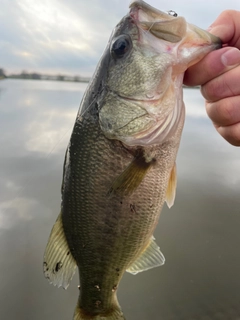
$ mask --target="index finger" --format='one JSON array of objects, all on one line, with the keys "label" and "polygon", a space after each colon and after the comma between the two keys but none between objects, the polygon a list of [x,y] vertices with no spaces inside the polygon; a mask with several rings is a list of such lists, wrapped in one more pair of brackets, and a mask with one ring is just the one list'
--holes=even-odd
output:
[{"label": "index finger", "polygon": [[[219,16],[211,26],[209,31],[221,39],[224,46],[228,45],[237,47],[234,49],[229,47],[220,49],[217,51],[210,53],[205,57],[198,63],[187,70],[185,74],[184,81],[185,85],[201,85],[214,78],[229,70],[229,67],[234,66],[240,63],[240,53],[238,49],[240,46],[240,27],[239,23],[240,17],[240,12],[233,10],[226,10]],[[229,51],[227,60],[223,58],[223,54],[228,50]]]},{"label": "index finger", "polygon": [[240,22],[239,24],[240,18],[240,11],[232,10],[224,10],[218,17],[208,29],[209,32],[219,37],[222,41],[223,45],[226,45],[235,47],[239,49],[240,49]]},{"label": "index finger", "polygon": [[184,78],[184,84],[191,86],[198,85],[202,85],[214,78],[215,78],[228,71],[236,66],[240,63],[240,52],[237,48],[227,47],[228,48],[223,48],[216,51],[211,52],[198,63],[189,68],[185,73]]}]

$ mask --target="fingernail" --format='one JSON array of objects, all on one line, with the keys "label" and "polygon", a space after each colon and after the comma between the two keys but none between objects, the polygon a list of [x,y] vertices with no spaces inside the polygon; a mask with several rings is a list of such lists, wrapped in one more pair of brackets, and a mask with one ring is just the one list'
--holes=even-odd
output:
[{"label": "fingernail", "polygon": [[232,48],[230,49],[224,53],[223,54],[221,57],[221,62],[222,60],[223,65],[228,66],[234,66],[240,64],[240,51],[236,48]]}]

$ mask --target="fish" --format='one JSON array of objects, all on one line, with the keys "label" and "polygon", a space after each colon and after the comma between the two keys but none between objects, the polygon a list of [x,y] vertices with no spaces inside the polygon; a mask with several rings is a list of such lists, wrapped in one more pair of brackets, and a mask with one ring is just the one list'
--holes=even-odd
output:
[{"label": "fish", "polygon": [[174,204],[177,182],[176,159],[185,117],[182,86],[184,71],[190,66],[196,63],[211,51],[221,47],[220,39],[189,23],[183,18],[172,11],[164,12],[152,7],[143,1],[133,1],[128,12],[115,27],[110,37],[109,41],[83,97],[75,122],[63,165],[62,198],[60,213],[52,229],[44,254],[43,271],[50,283],[59,287],[67,288],[77,268],[79,272],[80,285],[77,305],[73,316],[73,320],[124,320],[125,318],[117,299],[117,289],[125,271],[134,274],[165,264],[165,258],[154,238],[154,233],[164,202],[170,207]]}]

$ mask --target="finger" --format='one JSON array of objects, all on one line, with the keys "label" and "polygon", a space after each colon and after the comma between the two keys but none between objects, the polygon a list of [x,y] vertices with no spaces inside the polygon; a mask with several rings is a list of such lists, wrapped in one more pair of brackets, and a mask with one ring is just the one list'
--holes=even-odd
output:
[{"label": "finger", "polygon": [[215,126],[226,126],[233,125],[239,122],[240,124],[240,96],[234,96],[232,97],[223,99],[212,103],[206,102],[206,110],[209,117],[213,122]]},{"label": "finger", "polygon": [[240,88],[239,84],[240,78],[240,65],[223,74],[208,82],[204,85],[201,88],[201,92],[205,99],[212,102],[217,101],[224,98],[240,95]]},{"label": "finger", "polygon": [[232,10],[226,10],[222,12],[208,29],[209,32],[217,36],[222,40],[223,44],[228,44],[229,46],[233,46],[239,48],[240,50],[240,33],[239,29],[240,11]]},{"label": "finger", "polygon": [[233,68],[240,63],[240,51],[236,48],[226,47],[228,48],[223,48],[216,51],[211,52],[198,63],[190,68],[185,72],[184,79],[184,84],[193,86],[196,85],[201,85]]},{"label": "finger", "polygon": [[216,128],[218,132],[219,132],[221,136],[231,144],[235,146],[240,146],[240,123],[237,123],[231,126],[222,127],[218,127]]}]

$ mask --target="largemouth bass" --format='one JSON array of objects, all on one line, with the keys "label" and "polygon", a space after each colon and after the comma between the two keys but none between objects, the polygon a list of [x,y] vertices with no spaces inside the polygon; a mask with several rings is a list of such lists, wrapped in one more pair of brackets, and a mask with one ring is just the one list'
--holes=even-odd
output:
[{"label": "largemouth bass", "polygon": [[125,319],[117,300],[116,291],[125,270],[134,274],[164,264],[165,259],[154,239],[153,235],[164,201],[170,207],[174,202],[176,186],[176,169],[175,162],[184,121],[184,106],[182,92],[182,83],[184,71],[191,65],[199,61],[209,52],[221,46],[219,39],[195,26],[187,23],[183,17],[179,17],[175,14],[162,12],[141,1],[133,1],[130,6],[130,11],[118,24],[113,31],[104,53],[82,100],[65,157],[62,187],[62,202],[60,214],[52,230],[44,257],[44,274],[52,284],[67,288],[77,266],[79,270],[80,284],[80,293],[73,320],[116,320]]}]

